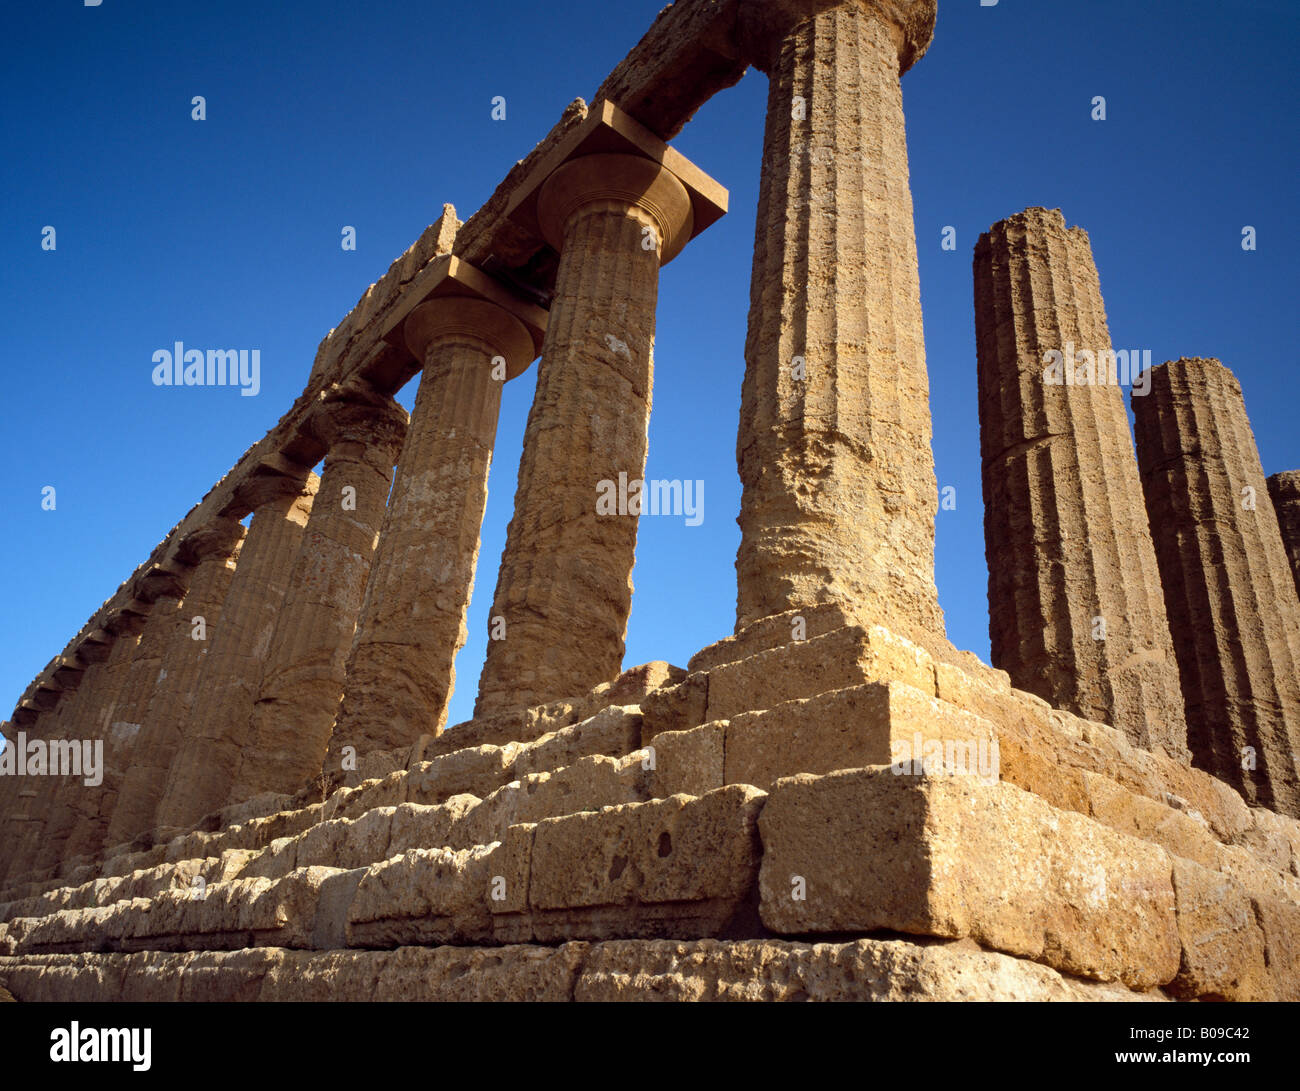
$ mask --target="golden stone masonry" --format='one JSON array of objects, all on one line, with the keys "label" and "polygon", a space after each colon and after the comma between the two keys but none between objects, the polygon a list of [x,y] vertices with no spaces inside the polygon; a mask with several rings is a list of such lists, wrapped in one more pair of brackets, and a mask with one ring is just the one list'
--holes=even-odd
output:
[{"label": "golden stone masonry", "polygon": [[[677,0],[586,103],[578,99],[467,222],[449,206],[323,341],[300,398],[176,526],[25,691],[2,731],[12,741],[102,745],[102,780],[0,775],[0,992],[21,1000],[441,1000],[785,999],[1300,1000],[1300,474],[1264,478],[1238,380],[1216,359],[1181,359],[1149,370],[1133,437],[1118,384],[1045,377],[1049,354],[1112,352],[1089,236],[1056,211],[1033,207],[996,222],[974,247],[973,281],[993,665],[949,644],[933,575],[937,488],[901,77],[926,54],[936,23],[936,0]],[[736,454],[742,489],[735,628],[681,666],[623,664],[639,520],[596,512],[595,485],[645,476],[660,269],[727,212],[728,191],[670,144],[699,107],[754,66],[770,80]],[[494,627],[471,721],[446,724],[476,571],[503,384],[538,366],[509,530],[491,596]],[[420,375],[410,419],[393,394]]]}]

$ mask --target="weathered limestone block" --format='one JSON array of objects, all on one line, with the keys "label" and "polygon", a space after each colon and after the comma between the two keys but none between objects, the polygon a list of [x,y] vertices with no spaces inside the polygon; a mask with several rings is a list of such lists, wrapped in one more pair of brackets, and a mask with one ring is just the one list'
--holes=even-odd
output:
[{"label": "weathered limestone block", "polygon": [[128,997],[138,1001],[267,1002],[383,1001],[387,1002],[728,1000],[839,1001],[895,1000],[1114,1001],[1160,1000],[1164,997],[1065,977],[1042,965],[979,949],[968,941],[920,946],[901,940],[863,940],[844,943],[809,944],[772,940],[717,941],[618,940],[602,943],[570,942],[554,947],[410,947],[389,951],[308,951],[267,948],[225,952],[48,955],[0,958],[0,979],[19,1002],[118,1002]]},{"label": "weathered limestone block", "polygon": [[1082,812],[1112,829],[1159,845],[1172,855],[1212,869],[1217,867],[1219,845],[1205,820],[1121,788],[1115,780],[1084,770],[1081,774],[1088,805]]},{"label": "weathered limestone block", "polygon": [[732,718],[725,729],[725,784],[752,784],[766,790],[780,778],[799,773],[823,774],[836,770],[902,763],[907,770],[949,763],[985,780],[996,782],[1000,771],[996,727],[990,722],[900,682],[877,682],[778,705],[767,711],[743,714]]},{"label": "weathered limestone block", "polygon": [[320,823],[296,839],[297,845],[294,859],[296,867],[324,866],[347,870],[362,867],[387,859],[395,807],[378,807],[355,819],[335,819]]},{"label": "weathered limestone block", "polygon": [[319,480],[304,469],[288,464],[253,476],[241,491],[242,502],[253,514],[221,614],[221,622],[201,672],[199,686],[204,699],[196,703],[171,766],[156,820],[159,826],[188,827],[226,803],[248,738],[250,716],[261,682],[263,669]]},{"label": "weathered limestone block", "polygon": [[709,671],[707,720],[730,719],[747,712],[769,709],[785,702],[876,681],[899,681],[931,695],[935,692],[934,669],[932,658],[916,645],[877,625],[869,628],[854,626],[803,641],[797,641]]},{"label": "weathered limestone block", "polygon": [[658,733],[647,746],[647,752],[653,751],[653,768],[649,783],[650,798],[661,799],[679,794],[701,796],[724,786],[724,758],[727,721],[721,721],[682,731],[671,731]]},{"label": "weathered limestone block", "polygon": [[1264,808],[1251,808],[1252,827],[1240,835],[1239,842],[1247,847],[1262,862],[1283,874],[1300,877],[1300,820],[1277,814]]},{"label": "weathered limestone block", "polygon": [[1267,971],[1265,999],[1292,1001],[1300,999],[1300,883],[1293,877],[1281,874],[1259,861],[1256,855],[1241,845],[1220,847],[1218,871],[1238,884],[1250,900],[1254,918],[1263,935],[1265,967]]},{"label": "weathered limestone block", "polygon": [[407,772],[407,801],[429,805],[441,803],[457,795],[468,793],[483,797],[512,779],[522,746],[515,742],[502,747],[496,746],[472,747],[441,756],[415,766]]},{"label": "weathered limestone block", "polygon": [[422,303],[404,319],[405,342],[423,369],[411,423],[400,458],[347,670],[346,688],[330,748],[389,749],[413,742],[420,734],[441,732],[454,682],[454,659],[466,640],[465,617],[472,590],[502,390],[506,379],[521,372],[536,355],[536,343],[528,326],[510,310],[484,299],[444,296]]},{"label": "weathered limestone block", "polygon": [[[1008,671],[1014,684],[1076,714],[1121,728],[1135,744],[1187,759],[1186,724],[1177,667],[1121,389],[1099,286],[1087,234],[1080,228],[1067,229],[1061,211],[1032,208],[995,224],[976,244],[974,263],[982,469],[993,664]],[[1055,351],[1061,358],[1055,372],[1047,357]]]},{"label": "weathered limestone block", "polygon": [[634,705],[612,705],[586,720],[538,739],[521,749],[513,765],[514,776],[519,777],[534,773],[555,771],[569,766],[584,758],[598,755],[622,757],[640,748],[643,719],[639,707]]},{"label": "weathered limestone block", "polygon": [[758,620],[729,636],[706,647],[691,657],[687,664],[689,673],[705,672],[722,665],[736,662],[796,641],[812,639],[853,625],[853,620],[840,603],[826,603],[799,609],[793,609]]},{"label": "weathered limestone block", "polygon": [[976,1001],[1130,1001],[1153,999],[1126,989],[1063,977],[1044,965],[981,949],[969,940],[921,946],[899,939],[810,944],[767,939],[730,942],[709,939],[690,942],[617,940],[592,945],[584,960],[574,999],[586,1002],[631,1001]]},{"label": "weathered limestone block", "polygon": [[367,869],[347,915],[347,946],[375,948],[456,943],[481,943],[490,941],[492,929],[490,905],[492,846],[479,845],[460,851],[445,849],[416,849]]},{"label": "weathered limestone block", "polygon": [[133,752],[105,836],[105,845],[118,845],[153,827],[157,805],[165,788],[168,771],[198,697],[198,678],[220,620],[222,605],[228,593],[245,530],[235,519],[218,519],[211,527],[189,536],[182,545],[182,555],[194,565],[192,574],[159,668],[157,684],[150,695],[137,745]]},{"label": "weathered limestone block", "polygon": [[751,903],[760,856],[756,822],[766,794],[747,786],[732,786],[696,799],[684,796],[543,820],[532,829],[531,836],[506,840],[499,874],[522,874],[527,859],[526,911],[517,900],[494,903],[497,939],[508,943],[527,933],[543,943],[575,938],[692,938],[749,932],[758,926]]},{"label": "weathered limestone block", "polygon": [[1177,904],[1177,922],[1182,951],[1179,973],[1165,988],[1180,999],[1270,1000],[1264,956],[1264,937],[1255,919],[1251,900],[1237,883],[1223,875],[1192,862],[1173,857],[1173,880]]},{"label": "weathered limestone block", "polygon": [[1180,956],[1170,858],[1161,848],[1117,833],[1079,815],[1056,810],[1034,796],[1007,785],[983,786],[970,777],[897,776],[887,767],[817,776],[801,775],[777,783],[759,821],[763,842],[761,908],[764,925],[784,934],[887,930],[949,938],[969,937],[986,947],[1030,958],[1064,972],[1141,989],[1166,984],[1178,974]]},{"label": "weathered limestone block", "polygon": [[407,412],[392,399],[368,390],[335,388],[322,395],[309,426],[327,449],[318,488],[286,588],[248,730],[250,746],[244,753],[228,802],[237,803],[267,791],[292,791],[321,769],[342,694],[348,655],[351,649],[381,522],[385,519],[395,460],[407,430]]},{"label": "weathered limestone block", "polygon": [[514,515],[508,528],[491,615],[497,638],[490,640],[475,707],[476,717],[584,692],[619,675],[630,607],[639,503],[622,510],[601,510],[597,504],[605,489],[644,478],[653,377],[652,350],[660,264],[672,259],[693,233],[692,197],[676,172],[639,154],[591,154],[575,157],[536,181],[536,214],[542,234],[560,256],[555,289],[520,466]]},{"label": "weathered limestone block", "polygon": [[1298,593],[1300,595],[1300,471],[1288,471],[1272,475],[1267,479],[1268,489],[1278,522],[1281,535]]},{"label": "weathered limestone block", "polygon": [[641,742],[647,744],[661,733],[685,731],[704,723],[708,716],[708,671],[691,673],[679,683],[659,689],[645,698],[641,706],[643,720]]},{"label": "weathered limestone block", "polygon": [[455,831],[481,801],[478,797],[468,794],[460,794],[452,797],[443,803],[431,806],[409,803],[397,807],[393,815],[388,854],[395,857],[413,849],[429,849],[453,846]]},{"label": "weathered limestone block", "polygon": [[736,629],[785,611],[834,602],[861,623],[881,623],[906,636],[944,632],[934,581],[934,522],[937,506],[921,308],[900,76],[924,51],[933,32],[934,0],[902,3],[746,3],[741,5],[741,39],[750,60],[770,77],[737,452],[742,487]]},{"label": "weathered limestone block", "polygon": [[1300,818],[1300,605],[1238,381],[1219,361],[1210,359],[1181,359],[1151,369],[1149,395],[1134,399],[1138,459],[1186,699],[1190,746],[1195,763],[1235,788],[1248,802]]},{"label": "weathered limestone block", "polygon": [[596,756],[582,759],[573,765],[552,773],[530,774],[491,793],[456,826],[452,834],[454,846],[460,847],[500,840],[504,831],[511,825],[538,822],[549,818],[646,801],[648,796],[642,755],[635,753],[623,758]]}]

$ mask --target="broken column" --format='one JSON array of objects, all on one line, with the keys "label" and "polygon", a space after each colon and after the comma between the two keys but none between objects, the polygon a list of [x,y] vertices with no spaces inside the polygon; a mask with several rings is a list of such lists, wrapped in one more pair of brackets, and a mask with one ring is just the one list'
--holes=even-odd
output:
[{"label": "broken column", "polygon": [[1134,744],[1187,760],[1186,729],[1178,672],[1139,480],[1133,444],[1088,236],[1081,228],[1067,229],[1061,211],[1033,208],[995,224],[976,244],[974,265],[982,471],[993,665],[1010,673],[1012,683],[1063,710],[1122,729]]},{"label": "broken column", "polygon": [[1150,394],[1133,400],[1139,465],[1186,701],[1188,739],[1195,764],[1232,785],[1252,804],[1300,818],[1300,606],[1238,381],[1218,360],[1193,358],[1174,361],[1152,369]]},{"label": "broken column", "polygon": [[[320,482],[276,624],[243,758],[228,802],[237,803],[264,792],[293,792],[320,769],[343,691],[346,663],[352,645],[381,522],[385,517],[395,460],[407,429],[407,412],[389,397],[359,386],[333,389],[322,396],[307,427],[326,450]],[[387,680],[391,685],[405,684],[409,675],[399,671]],[[425,524],[408,532],[419,535]]]},{"label": "broken column", "polygon": [[520,301],[477,269],[446,256],[408,288],[404,304],[392,317],[387,337],[406,346],[423,369],[405,444],[402,448],[346,674],[343,702],[330,744],[332,752],[350,745],[359,753],[408,745],[422,734],[435,734],[443,727],[454,682],[454,660],[466,637],[465,618],[472,590],[503,384],[521,373],[536,356],[547,317],[542,308]]},{"label": "broken column", "polygon": [[581,694],[619,675],[630,608],[638,512],[599,513],[596,500],[621,480],[640,481],[644,476],[653,373],[652,352],[660,266],[673,258],[691,237],[725,210],[726,193],[678,154],[608,103],[602,103],[575,133],[522,184],[510,212],[560,253],[557,277],[520,467],[514,514],[508,532],[491,613],[490,637],[474,713],[479,716]]},{"label": "broken column", "polygon": [[1273,504],[1282,538],[1297,589],[1300,596],[1300,471],[1286,471],[1273,475],[1267,479],[1270,498]]},{"label": "broken column", "polygon": [[742,488],[736,631],[770,614],[835,602],[866,623],[877,623],[925,643],[945,632],[934,580],[934,522],[937,506],[922,320],[900,77],[924,53],[933,35],[935,0],[896,2],[801,0],[749,2],[741,7],[741,42],[747,58],[770,77],[737,452]]},{"label": "broken column", "polygon": [[225,518],[187,536],[178,546],[178,560],[191,567],[187,589],[162,655],[157,684],[149,696],[141,732],[115,804],[105,838],[105,848],[119,845],[152,828],[169,770],[185,728],[195,710],[198,679],[214,635],[235,568],[244,529],[234,518]]},{"label": "broken column", "polygon": [[252,518],[221,614],[221,625],[214,638],[199,680],[200,698],[185,728],[156,817],[157,826],[188,827],[224,805],[235,779],[280,607],[284,599],[318,482],[306,469],[281,458],[269,459],[238,488],[233,512],[252,511]]}]

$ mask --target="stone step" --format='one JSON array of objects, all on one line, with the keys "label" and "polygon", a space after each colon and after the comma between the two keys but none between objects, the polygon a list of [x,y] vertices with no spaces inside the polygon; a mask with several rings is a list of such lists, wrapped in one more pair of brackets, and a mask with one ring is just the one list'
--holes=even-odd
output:
[{"label": "stone step", "polygon": [[845,626],[691,673],[675,685],[666,686],[645,698],[641,705],[644,721],[642,742],[649,742],[660,732],[687,729],[712,721],[730,719],[745,713],[768,709],[787,702],[876,681],[899,681],[934,695],[936,687],[934,662],[923,649],[878,627]]},{"label": "stone step", "polygon": [[1239,864],[1214,872],[1078,814],[1056,809],[1038,797],[1007,784],[986,785],[968,776],[898,775],[887,766],[820,776],[801,775],[777,781],[759,821],[764,851],[760,881],[762,921],[777,935],[849,934],[882,931],[961,939],[1051,966],[1061,972],[1144,990],[1160,986],[1178,996],[1251,1000],[1300,1000],[1300,882],[1260,867],[1243,848],[1230,849]]},{"label": "stone step", "polygon": [[[483,799],[464,793],[438,804],[405,803],[373,807],[354,818],[342,817],[320,821],[293,836],[276,839],[262,848],[225,848],[219,856],[200,856],[165,863],[127,875],[100,879],[74,887],[58,888],[38,896],[0,906],[0,920],[44,916],[67,909],[102,908],[115,902],[150,898],[169,892],[189,893],[198,886],[240,878],[281,879],[300,867],[326,867],[343,870],[362,868],[414,849],[464,849],[498,840],[510,825],[649,799],[644,759],[639,752],[622,759],[595,755],[553,772],[534,772],[499,788]],[[197,853],[211,846],[200,840],[192,846]]]},{"label": "stone step", "polygon": [[1068,977],[1039,964],[979,948],[967,942],[918,944],[900,938],[817,944],[767,939],[727,941],[620,940],[601,942],[569,941],[558,946],[514,945],[495,947],[407,947],[389,951],[346,950],[314,952],[269,948],[224,952],[47,955],[0,958],[0,986],[21,1002],[104,1002],[562,1001],[1123,1001],[1167,999],[1160,992],[1143,993]]},{"label": "stone step", "polygon": [[[1000,672],[961,660],[961,652],[939,661],[920,647],[883,630],[848,627],[694,673],[677,686],[651,696],[644,704],[643,742],[656,747],[655,795],[682,789],[698,793],[733,781],[764,786],[778,775],[892,761],[893,745],[930,730],[924,715],[907,716],[905,704],[892,711],[887,731],[883,717],[837,706],[873,682],[907,686],[939,701],[932,714],[944,713],[946,736],[955,742],[978,741],[992,724],[998,736],[1001,778],[1038,795],[1059,808],[1094,815],[1119,828],[1127,827],[1207,865],[1205,829],[1220,843],[1245,845],[1278,870],[1300,876],[1300,822],[1263,809],[1250,809],[1230,786],[1161,753],[1134,748],[1119,731],[1053,709],[1036,697],[1012,689]],[[841,690],[771,704],[772,694],[813,687],[832,677],[859,679]],[[733,710],[743,703],[763,709],[699,720],[713,711]],[[736,674],[727,684],[721,704],[715,674]],[[818,608],[829,625],[837,615],[830,608]],[[916,697],[911,710],[924,712],[925,704]],[[809,662],[826,659],[814,676]]]},{"label": "stone step", "polygon": [[[728,784],[745,783],[767,790],[780,778],[800,773],[825,774],[833,771],[901,762],[909,768],[915,758],[960,766],[985,780],[1002,780],[1032,792],[1043,784],[1019,758],[1026,752],[1017,720],[1001,725],[896,681],[847,688],[687,730],[657,734],[647,749],[654,766],[649,793],[657,798],[680,792],[699,795]],[[1248,850],[1260,866],[1287,875],[1300,875],[1300,822],[1260,809],[1250,810],[1231,837],[1167,794],[1159,800],[1142,795],[1089,768],[1063,768],[1055,773],[1072,776],[1077,790],[1053,795],[1048,802],[1092,818],[1119,831],[1158,844],[1171,853],[1212,869],[1221,869],[1225,844],[1238,845]],[[1097,761],[1095,748],[1080,748],[1076,754]]]},{"label": "stone step", "polygon": [[96,951],[234,950],[262,946],[313,949],[589,939],[753,935],[758,927],[754,905],[759,859],[756,819],[766,795],[752,788],[737,785],[700,798],[684,797],[618,806],[510,826],[499,841],[463,849],[419,848],[351,870],[313,865],[295,868],[279,879],[246,875],[187,890],[174,886],[153,896],[11,920],[0,935],[0,951],[22,955]]},{"label": "stone step", "polygon": [[608,706],[584,721],[548,733],[531,742],[477,746],[453,751],[355,787],[339,789],[327,800],[297,810],[252,818],[238,825],[217,830],[196,829],[143,852],[116,853],[97,868],[81,867],[66,879],[12,886],[0,895],[0,902],[13,902],[108,877],[123,877],[167,863],[220,857],[228,851],[258,851],[283,838],[295,836],[334,818],[357,818],[378,807],[411,803],[433,805],[468,792],[482,797],[517,778],[563,768],[588,755],[623,756],[639,748],[641,721],[638,706]]}]

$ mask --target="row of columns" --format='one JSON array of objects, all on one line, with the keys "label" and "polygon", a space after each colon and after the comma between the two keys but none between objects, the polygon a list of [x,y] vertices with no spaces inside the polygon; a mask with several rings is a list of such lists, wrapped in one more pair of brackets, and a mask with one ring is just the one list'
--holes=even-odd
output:
[{"label": "row of columns", "polygon": [[[542,235],[561,255],[551,314],[484,289],[482,275],[468,268],[426,288],[431,297],[405,314],[400,335],[424,369],[411,423],[389,399],[336,390],[322,400],[307,428],[326,452],[320,481],[293,462],[263,467],[239,488],[234,506],[252,513],[247,531],[226,519],[181,544],[181,570],[155,579],[126,677],[106,719],[112,784],[103,795],[64,788],[77,801],[63,817],[50,812],[11,875],[45,871],[155,828],[184,828],[227,803],[296,787],[318,770],[327,743],[364,750],[397,746],[444,726],[472,585],[503,382],[521,373],[542,348],[542,362],[493,613],[507,639],[494,641],[483,674],[478,709],[489,713],[588,690],[618,675],[629,608],[637,517],[597,518],[597,483],[644,471],[652,377],[652,344],[659,266],[680,251],[695,226],[691,195],[676,173],[645,155],[579,151],[539,180],[536,211]],[[51,727],[81,731],[86,723],[76,703],[64,702]]]},{"label": "row of columns", "polygon": [[[560,257],[549,321],[459,283],[405,315],[402,336],[424,373],[387,509],[384,440],[344,438],[315,495],[307,475],[269,471],[247,485],[240,500],[254,515],[245,541],[195,555],[187,596],[215,622],[202,659],[180,639],[140,657],[138,674],[155,672],[139,747],[106,832],[113,842],[154,826],[184,826],[221,805],[307,776],[332,725],[332,747],[389,748],[443,726],[471,591],[500,397],[499,361],[512,378],[542,349],[515,503],[493,601],[492,634],[475,710],[483,716],[586,692],[619,673],[630,606],[637,517],[597,515],[595,500],[601,481],[641,478],[646,463],[658,270],[721,211],[726,195],[690,164],[605,103],[596,123],[525,188],[515,204]],[[743,483],[737,629],[768,614],[833,600],[918,637],[943,635],[933,577],[934,486],[924,355],[899,77],[925,50],[933,30],[934,1],[787,0],[742,8],[742,38],[771,80],[738,457]],[[357,506],[347,519],[334,510],[334,494],[355,476]],[[368,583],[361,562],[381,509],[384,523]],[[362,586],[358,625],[345,658],[340,648]],[[174,595],[160,610],[179,634]]]},{"label": "row of columns", "polygon": [[1122,728],[1134,743],[1194,763],[1235,787],[1250,803],[1300,817],[1300,603],[1284,532],[1296,514],[1289,474],[1266,483],[1237,379],[1216,360],[1183,359],[1149,369],[1133,389],[1136,450],[1119,384],[1136,378],[1137,359],[1114,359],[1089,239],[1056,211],[1034,208],[995,224],[975,246],[974,273],[982,463],[992,659],[1017,685],[1066,710]]}]

